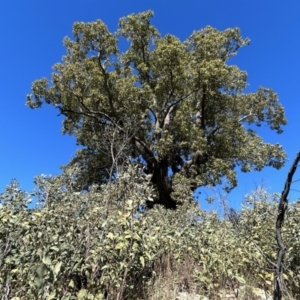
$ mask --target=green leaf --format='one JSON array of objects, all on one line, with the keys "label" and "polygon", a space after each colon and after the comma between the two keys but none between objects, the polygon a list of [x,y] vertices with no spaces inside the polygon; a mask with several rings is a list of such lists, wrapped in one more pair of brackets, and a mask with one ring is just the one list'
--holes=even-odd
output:
[{"label": "green leaf", "polygon": [[125,244],[126,243],[120,242],[116,245],[115,249],[120,249],[124,248]]},{"label": "green leaf", "polygon": [[233,277],[236,278],[240,283],[245,284],[246,284],[246,283],[245,279],[241,277],[236,275],[236,276]]},{"label": "green leaf", "polygon": [[68,286],[72,288],[74,288],[75,285],[73,279],[71,280],[70,281]]},{"label": "green leaf", "polygon": [[39,277],[37,277],[37,279],[36,277],[34,281],[35,283],[35,284],[39,290],[44,286],[44,279]]},{"label": "green leaf", "polygon": [[43,261],[44,264],[49,266],[50,264],[51,266],[52,262],[50,258],[48,257],[44,257],[42,261]]},{"label": "green leaf", "polygon": [[62,263],[63,262],[57,262],[53,270],[55,276],[57,276],[60,271]]},{"label": "green leaf", "polygon": [[83,299],[88,295],[88,291],[85,289],[81,289],[77,294],[78,299]]},{"label": "green leaf", "polygon": [[145,265],[145,261],[143,256],[139,256],[141,257],[139,258],[141,263],[144,268]]},{"label": "green leaf", "polygon": [[52,293],[48,295],[47,300],[51,300],[55,298],[56,294],[56,293],[54,290]]},{"label": "green leaf", "polygon": [[107,235],[108,238],[113,239],[114,239],[114,237],[113,233],[109,232]]},{"label": "green leaf", "polygon": [[152,259],[151,255],[147,252],[145,252],[145,253],[149,260],[153,260]]},{"label": "green leaf", "polygon": [[42,278],[43,278],[47,271],[48,271],[46,266],[43,264],[41,264],[37,266],[36,271],[39,277]]}]

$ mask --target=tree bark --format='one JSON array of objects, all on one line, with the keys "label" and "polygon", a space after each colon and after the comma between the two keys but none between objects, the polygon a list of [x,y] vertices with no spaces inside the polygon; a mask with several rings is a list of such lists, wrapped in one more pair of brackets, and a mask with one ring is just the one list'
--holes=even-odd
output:
[{"label": "tree bark", "polygon": [[152,182],[157,188],[159,197],[158,201],[155,201],[155,203],[163,205],[165,208],[170,209],[176,209],[176,202],[172,199],[171,195],[172,189],[172,184],[170,179],[168,175],[168,160],[166,156],[165,157],[159,158],[156,164],[153,171]]},{"label": "tree bark", "polygon": [[300,160],[300,150],[296,157],[288,174],[285,184],[283,192],[282,192],[278,208],[278,211],[276,223],[276,239],[278,247],[277,261],[275,266],[274,289],[273,300],[282,300],[282,294],[284,287],[282,267],[284,257],[285,253],[285,246],[283,242],[282,235],[282,226],[284,221],[285,213],[288,207],[288,199],[287,199],[294,174],[296,170],[298,163]]},{"label": "tree bark", "polygon": [[147,172],[152,175],[151,181],[157,189],[158,193],[158,198],[153,202],[147,201],[148,208],[152,208],[154,204],[159,204],[163,206],[168,209],[176,209],[176,202],[172,199],[171,195],[172,189],[172,183],[168,175],[168,156],[163,156],[156,158],[151,151],[147,145],[136,137],[134,137],[133,140],[136,147],[141,154],[143,158],[147,164]]}]

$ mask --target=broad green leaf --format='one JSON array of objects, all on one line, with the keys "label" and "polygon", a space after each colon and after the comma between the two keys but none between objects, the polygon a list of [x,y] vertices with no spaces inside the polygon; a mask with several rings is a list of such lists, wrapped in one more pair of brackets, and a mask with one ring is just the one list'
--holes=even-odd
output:
[{"label": "broad green leaf", "polygon": [[57,262],[55,266],[54,267],[53,271],[55,276],[57,276],[60,271],[62,263],[63,262]]},{"label": "broad green leaf", "polygon": [[238,280],[240,283],[245,284],[246,284],[246,283],[245,279],[239,276],[235,275],[234,278]]},{"label": "broad green leaf", "polygon": [[49,266],[50,264],[51,266],[52,262],[50,258],[48,257],[44,257],[42,261],[43,261],[44,264]]},{"label": "broad green leaf", "polygon": [[41,264],[37,266],[36,271],[39,277],[42,278],[43,278],[47,271],[47,267],[43,264]]},{"label": "broad green leaf", "polygon": [[113,239],[114,239],[114,237],[113,233],[109,232],[107,235],[108,238]]},{"label": "broad green leaf", "polygon": [[55,299],[56,293],[54,290],[53,292],[50,292],[52,293],[48,295],[47,300],[50,300]]},{"label": "broad green leaf", "polygon": [[81,289],[77,294],[78,299],[86,299],[84,298],[88,295],[88,291],[85,289]]},{"label": "broad green leaf", "polygon": [[120,242],[116,245],[115,249],[121,249],[125,247],[125,243],[121,242]]},{"label": "broad green leaf", "polygon": [[69,287],[74,288],[75,285],[73,279],[71,280],[70,281],[68,285]]},{"label": "broad green leaf", "polygon": [[39,277],[36,277],[34,281],[37,288],[40,289],[43,287],[44,283],[44,279]]},{"label": "broad green leaf", "polygon": [[145,261],[143,256],[139,256],[141,257],[139,258],[142,266],[144,267],[145,265]]}]

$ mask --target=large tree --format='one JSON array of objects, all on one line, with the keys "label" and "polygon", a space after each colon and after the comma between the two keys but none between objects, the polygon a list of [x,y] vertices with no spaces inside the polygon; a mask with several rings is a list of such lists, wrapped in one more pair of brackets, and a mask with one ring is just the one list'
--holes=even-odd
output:
[{"label": "large tree", "polygon": [[152,182],[157,188],[157,197],[154,202],[159,203],[168,208],[175,208],[183,191],[192,191],[200,186],[220,184],[225,178],[229,189],[236,185],[236,166],[240,167],[242,171],[260,170],[266,166],[279,168],[284,164],[285,154],[281,146],[264,142],[253,128],[265,123],[270,129],[280,133],[286,121],[283,108],[278,101],[277,95],[272,89],[259,88],[257,92],[246,94],[247,74],[236,66],[228,64],[228,60],[235,55],[240,47],[249,44],[248,39],[243,39],[238,28],[219,31],[211,27],[196,31],[184,42],[172,34],[161,36],[156,28],[149,22],[154,12],[148,11],[120,18],[118,31],[112,34],[101,20],[87,23],[78,22],[74,23],[73,30],[74,39],[64,38],[64,44],[67,51],[62,63],[55,64],[51,83],[45,78],[35,81],[32,86],[32,94],[28,96],[27,104],[32,108],[40,107],[44,103],[53,104],[64,117],[63,132],[76,136],[78,144],[83,145],[69,165],[79,165],[81,169],[79,181],[83,184],[99,183],[115,174],[115,165],[125,159],[136,160],[145,165],[144,172],[152,175]]}]

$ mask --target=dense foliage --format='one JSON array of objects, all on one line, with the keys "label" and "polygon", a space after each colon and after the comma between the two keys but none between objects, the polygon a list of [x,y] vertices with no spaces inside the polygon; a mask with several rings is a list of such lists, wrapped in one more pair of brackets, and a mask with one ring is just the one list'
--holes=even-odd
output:
[{"label": "dense foliage", "polygon": [[[229,190],[236,185],[236,167],[240,167],[242,171],[260,170],[266,166],[279,168],[284,164],[285,154],[280,145],[265,143],[255,130],[255,126],[265,125],[279,133],[286,122],[283,108],[278,101],[276,93],[272,89],[260,87],[256,93],[244,93],[247,86],[247,75],[236,66],[229,64],[229,59],[236,54],[240,47],[248,44],[250,40],[242,38],[238,28],[219,31],[211,27],[196,31],[184,42],[170,33],[162,37],[151,23],[152,11],[130,15],[119,20],[119,28],[116,33],[111,33],[102,21],[84,23],[76,22],[73,27],[74,39],[64,38],[64,44],[68,53],[63,57],[63,63],[55,64],[50,84],[46,77],[35,81],[32,86],[32,94],[28,96],[27,104],[32,108],[40,107],[44,102],[55,106],[64,117],[63,132],[76,136],[78,144],[83,146],[66,168],[78,165],[83,169],[77,179],[77,185],[83,187],[94,183],[99,184],[111,178],[119,165],[131,158],[137,160],[144,165],[144,173],[153,175],[151,180],[159,192],[153,201],[169,208],[174,208],[183,201],[182,197],[178,199],[177,194],[184,187],[192,191],[201,186],[218,184],[227,179],[225,188]],[[110,172],[113,166],[114,172]]]},{"label": "dense foliage", "polygon": [[[35,179],[36,185],[35,191],[29,195],[22,191],[15,180],[0,196],[0,244],[1,248],[0,265],[0,296],[4,299],[168,299],[181,288],[209,296],[211,300],[224,290],[234,290],[238,285],[246,283],[260,287],[268,291],[272,291],[273,265],[276,255],[276,242],[274,236],[274,227],[277,205],[276,195],[269,195],[262,189],[258,189],[246,197],[245,205],[241,211],[235,213],[225,210],[225,219],[212,212],[204,212],[194,205],[182,205],[176,211],[157,206],[150,210],[144,209],[147,198],[152,196],[153,192],[150,183],[150,177],[141,177],[142,170],[136,165],[130,165],[115,181],[83,193],[74,192],[65,184],[73,179],[62,177],[50,177],[40,176]],[[298,223],[300,215],[300,207],[297,201],[289,209],[283,238],[288,241],[284,272],[289,293],[299,297],[300,281],[300,233]],[[34,194],[40,200],[34,209],[26,209],[29,200]]]},{"label": "dense foliage", "polygon": [[[162,37],[150,21],[153,13],[149,11],[121,18],[117,32],[112,34],[103,22],[75,23],[73,29],[74,39],[65,38],[64,42],[67,52],[61,63],[55,65],[50,84],[46,78],[34,81],[27,103],[32,108],[40,107],[44,103],[54,105],[64,117],[63,132],[74,135],[81,148],[59,176],[39,176],[34,179],[35,189],[29,193],[22,190],[15,179],[0,196],[0,296],[2,300],[41,299],[93,299],[120,300],[124,299],[165,300],[174,299],[181,290],[215,299],[243,285],[244,299],[253,299],[248,286],[256,286],[271,294],[274,280],[274,264],[278,250],[274,233],[279,195],[269,195],[261,188],[246,196],[243,208],[237,212],[224,205],[223,215],[201,210],[193,198],[193,192],[197,187],[227,183],[224,187],[227,192],[236,185],[236,171],[238,166],[243,171],[260,170],[266,166],[279,168],[284,164],[285,154],[280,145],[265,143],[255,130],[255,126],[265,125],[280,134],[286,122],[283,108],[278,101],[276,93],[271,89],[259,88],[257,92],[246,94],[247,74],[228,62],[236,54],[239,48],[250,42],[242,38],[238,29],[217,30],[210,27],[194,32],[184,43],[171,34]],[[300,232],[298,222],[300,215],[300,202],[295,202],[288,208],[283,231],[286,248],[284,260],[284,272],[287,292],[296,298],[300,298]],[[29,208],[28,204],[33,200],[35,204]]]}]

